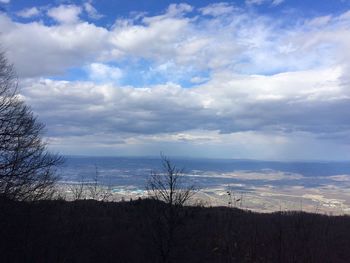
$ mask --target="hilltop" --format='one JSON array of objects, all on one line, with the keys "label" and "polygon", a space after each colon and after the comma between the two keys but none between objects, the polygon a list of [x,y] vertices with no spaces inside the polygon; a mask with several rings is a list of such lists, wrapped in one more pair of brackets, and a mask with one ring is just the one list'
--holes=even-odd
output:
[{"label": "hilltop", "polygon": [[348,262],[350,255],[350,216],[329,216],[300,212],[283,212],[264,214],[225,207],[202,207],[188,206],[176,208],[176,222],[174,226],[173,242],[169,246],[169,253],[166,259],[162,257],[168,236],[168,226],[166,222],[166,203],[147,199],[128,202],[100,202],[92,200],[82,200],[71,202],[60,200],[53,200],[30,202],[0,201],[0,231],[1,239],[0,244],[1,262],[327,262]]}]

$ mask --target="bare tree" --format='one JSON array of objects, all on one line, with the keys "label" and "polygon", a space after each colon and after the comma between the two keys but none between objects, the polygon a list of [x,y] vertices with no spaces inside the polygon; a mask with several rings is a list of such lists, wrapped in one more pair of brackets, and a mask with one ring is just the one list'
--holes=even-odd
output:
[{"label": "bare tree", "polygon": [[94,175],[92,183],[90,183],[88,189],[89,193],[89,197],[92,199],[101,201],[105,201],[109,200],[112,196],[111,184],[110,181],[106,187],[106,185],[102,185],[99,179],[100,175],[97,165],[95,165],[95,175]]},{"label": "bare tree", "polygon": [[48,152],[46,142],[42,140],[42,136],[44,125],[37,120],[32,111],[21,99],[17,91],[17,78],[13,67],[7,60],[4,53],[0,52],[0,196],[10,199],[21,200],[33,200],[50,197],[54,184],[57,179],[55,175],[57,165],[61,164],[62,160],[60,156]]},{"label": "bare tree", "polygon": [[154,210],[148,212],[151,216],[151,225],[153,241],[159,253],[160,258],[160,262],[173,262],[172,253],[176,240],[177,229],[183,224],[185,218],[185,214],[182,208],[185,203],[195,194],[195,188],[193,184],[189,184],[184,181],[185,178],[183,169],[178,168],[165,156],[161,154],[162,169],[162,173],[152,172],[148,181],[147,188],[149,195],[156,200],[159,201],[165,202],[165,207],[157,203]]},{"label": "bare tree", "polygon": [[193,184],[186,184],[184,181],[184,169],[179,169],[176,165],[172,164],[169,158],[161,154],[161,159],[163,171],[161,173],[157,172],[152,172],[150,177],[148,181],[147,188],[149,195],[155,199],[164,202],[170,206],[183,206],[195,193],[195,188]]},{"label": "bare tree", "polygon": [[79,200],[86,199],[86,192],[85,187],[86,189],[86,184],[84,176],[81,176],[80,179],[81,180],[77,183],[70,185],[69,189],[72,194],[72,198],[74,201]]},{"label": "bare tree", "polygon": [[97,165],[95,165],[95,174],[93,178],[93,182],[91,183],[90,184],[88,188],[90,198],[94,199],[95,200],[99,200],[100,195],[101,191],[98,178],[99,178],[99,173]]}]

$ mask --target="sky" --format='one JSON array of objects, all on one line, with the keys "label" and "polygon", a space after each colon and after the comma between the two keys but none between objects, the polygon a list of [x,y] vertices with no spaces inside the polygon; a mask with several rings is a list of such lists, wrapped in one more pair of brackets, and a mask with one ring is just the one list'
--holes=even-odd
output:
[{"label": "sky", "polygon": [[153,156],[162,152],[171,156],[273,160],[350,160],[350,0],[247,0],[220,2],[206,0],[185,2],[164,0],[92,1],[0,0],[0,45],[17,71],[21,98],[25,100],[46,126],[45,136],[51,149],[64,155]]}]

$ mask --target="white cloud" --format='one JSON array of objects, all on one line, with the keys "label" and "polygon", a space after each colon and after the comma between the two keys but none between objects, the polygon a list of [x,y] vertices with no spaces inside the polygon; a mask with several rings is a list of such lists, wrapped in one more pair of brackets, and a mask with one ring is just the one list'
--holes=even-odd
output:
[{"label": "white cloud", "polygon": [[[77,146],[81,150],[89,147],[113,151],[118,149],[131,154],[152,152],[157,155],[160,149],[172,154],[181,154],[185,150],[201,156],[207,156],[246,158],[271,159],[289,158],[294,159],[330,158],[329,153],[332,152],[332,158],[344,159],[349,157],[348,147],[350,124],[346,121],[347,117],[349,98],[344,98],[345,88],[339,85],[338,77],[341,72],[336,68],[332,70],[286,73],[273,76],[236,76],[233,80],[229,73],[214,75],[212,80],[193,89],[186,89],[174,84],[158,85],[145,88],[123,87],[109,83],[56,81],[45,79],[35,79],[23,81],[21,90],[24,97],[47,126],[49,135],[57,144],[58,149],[71,153]],[[111,69],[103,65],[93,65],[98,77],[108,75]],[[344,134],[337,135],[342,130]],[[91,148],[89,153],[95,153]]]},{"label": "white cloud", "polygon": [[193,11],[193,7],[189,5],[184,3],[179,3],[181,4],[170,4],[168,8],[166,13],[170,16],[175,16],[182,15],[189,12]]},{"label": "white cloud", "polygon": [[60,6],[52,8],[48,10],[47,15],[55,20],[59,23],[64,24],[68,24],[77,23],[79,20],[79,16],[82,11],[82,8],[78,6],[74,5],[60,5]]},{"label": "white cloud", "polygon": [[106,65],[101,63],[91,63],[87,68],[89,74],[89,78],[94,81],[101,82],[118,82],[122,76],[122,71],[120,68]]},{"label": "white cloud", "polygon": [[[333,63],[335,50],[334,40],[339,41],[340,32],[345,25],[339,25],[339,30],[334,30],[336,19],[330,20],[325,26],[330,28],[329,34],[324,34],[324,28],[313,27],[314,39],[308,38],[311,30],[307,20],[303,26],[299,24],[294,28],[290,25],[288,30],[280,28],[282,21],[276,21],[264,16],[255,16],[238,9],[228,16],[209,18],[197,22],[184,17],[173,17],[166,15],[159,17],[144,17],[144,24],[134,24],[129,21],[127,23],[119,21],[111,33],[111,39],[114,46],[113,53],[119,56],[135,56],[153,60],[162,64],[171,61],[181,66],[185,65],[192,68],[216,70],[221,68],[230,67],[237,71],[247,73],[259,73],[272,74],[277,72],[301,70],[315,67],[316,65],[320,67]],[[215,12],[225,12],[217,8],[228,7],[227,5],[215,6],[211,5],[203,9],[207,14]],[[344,42],[348,41],[346,36]],[[322,35],[323,39],[319,39]]]},{"label": "white cloud", "polygon": [[203,15],[207,15],[218,16],[231,13],[236,9],[231,5],[227,3],[223,2],[222,3],[218,3],[212,4],[203,8],[199,9]]},{"label": "white cloud", "polygon": [[[108,46],[106,40],[108,37],[108,31],[101,27],[97,27],[92,24],[84,23],[73,24],[67,25],[47,26],[39,22],[32,22],[23,24],[14,22],[4,15],[0,15],[0,30],[2,33],[2,43],[3,47],[7,52],[9,59],[16,65],[16,69],[20,77],[30,77],[37,76],[58,75],[63,74],[69,68],[86,64],[91,60],[95,60],[105,52]],[[34,67],[33,63],[44,65],[41,67]]]},{"label": "white cloud", "polygon": [[24,18],[28,18],[37,16],[41,13],[39,9],[36,7],[30,7],[32,8],[27,8],[20,11],[16,13],[19,16]]},{"label": "white cloud", "polygon": [[259,5],[263,4],[266,0],[247,0],[244,2],[248,5]]},{"label": "white cloud", "polygon": [[111,42],[114,46],[115,51],[119,54],[120,53],[125,55],[138,56],[163,61],[168,60],[170,56],[174,56],[177,53],[176,44],[182,40],[182,36],[187,30],[188,20],[186,19],[167,18],[169,17],[159,20],[147,22],[146,26],[140,25],[128,25],[124,27],[116,27],[111,34]]},{"label": "white cloud", "polygon": [[286,0],[247,0],[244,2],[248,5],[260,5],[265,4],[267,3],[272,5],[273,6],[277,6],[283,3]]},{"label": "white cloud", "polygon": [[[49,116],[47,122],[61,123],[63,129],[61,135],[67,134],[69,130],[80,131],[84,133],[94,131],[93,125],[97,127],[99,132],[108,131],[142,134],[157,134],[171,132],[181,132],[191,130],[207,130],[218,131],[223,134],[248,131],[275,132],[287,133],[294,132],[308,132],[321,135],[325,130],[330,134],[343,130],[350,131],[350,124],[344,122],[345,112],[349,98],[344,97],[344,92],[337,79],[340,73],[338,69],[321,71],[287,73],[274,76],[236,76],[234,80],[229,75],[221,74],[214,76],[212,80],[194,89],[184,89],[177,85],[173,84],[160,85],[147,88],[119,87],[111,84],[99,84],[88,82],[68,82],[44,80],[40,81],[36,80],[24,84],[23,94],[42,116]],[[118,79],[121,74],[118,68],[113,68],[99,64],[90,65],[91,78],[99,80]],[[75,122],[74,129],[64,128],[65,124],[70,126]],[[319,114],[328,116],[324,119],[318,118]],[[54,126],[48,130],[59,132]],[[327,86],[321,85],[328,82]],[[50,110],[46,108],[50,104]]]},{"label": "white cloud", "polygon": [[10,0],[0,0],[0,3],[10,3]]},{"label": "white cloud", "polygon": [[190,81],[193,83],[201,83],[205,82],[209,80],[207,77],[203,77],[195,76],[196,77],[192,77]]},{"label": "white cloud", "polygon": [[[273,156],[288,148],[295,156],[298,150],[290,141],[294,141],[298,147],[310,140],[308,153],[316,155],[328,146],[334,150],[340,141],[348,141],[350,126],[348,115],[350,93],[349,88],[350,59],[348,49],[350,42],[349,25],[350,17],[347,13],[313,18],[295,23],[258,14],[221,3],[208,6],[198,10],[188,5],[171,5],[164,14],[156,16],[135,15],[126,20],[120,19],[110,29],[78,19],[82,8],[75,6],[60,6],[50,10],[58,24],[50,25],[39,22],[22,23],[14,21],[4,13],[0,14],[0,30],[2,34],[2,43],[10,59],[15,65],[21,78],[34,78],[23,83],[23,94],[48,126],[51,136],[56,138],[84,136],[98,140],[98,136],[121,138],[122,143],[140,144],[144,138],[147,142],[195,144],[199,152],[201,142],[208,140],[215,145],[224,145],[227,140],[241,140],[235,144],[248,153],[257,151],[261,156],[272,139],[275,147],[266,155]],[[131,67],[134,77],[144,76],[151,78],[164,77],[159,85],[147,85],[143,87],[119,86]],[[62,76],[71,68],[87,69],[90,81],[70,82],[48,80],[45,76]],[[197,84],[195,88],[184,89],[179,83],[183,80]],[[34,68],[33,63],[43,66]],[[254,142],[252,147],[247,146],[250,142]],[[77,11],[66,11],[72,8]]]},{"label": "white cloud", "polygon": [[272,3],[273,6],[276,6],[281,4],[286,0],[273,0]]},{"label": "white cloud", "polygon": [[92,4],[91,2],[87,2],[83,4],[84,9],[90,18],[95,19],[99,19],[103,17],[103,15],[98,12]]},{"label": "white cloud", "polygon": [[[214,71],[230,68],[233,72],[251,74],[272,74],[280,72],[305,70],[340,63],[346,55],[349,42],[347,23],[350,19],[344,13],[338,17],[327,16],[317,18],[283,28],[283,21],[261,16],[222,3],[207,6],[199,10],[204,14],[211,14],[200,19],[186,18],[186,12],[193,11],[193,7],[186,5],[171,5],[167,12],[159,16],[144,17],[139,21],[140,17],[127,20],[117,20],[113,28],[109,29],[79,20],[80,7],[71,5],[52,8],[49,12],[62,24],[48,26],[39,22],[27,23],[16,23],[2,13],[0,27],[4,45],[9,52],[22,77],[46,74],[60,74],[69,68],[96,62],[105,62],[122,59],[135,60],[145,59],[156,65],[152,69],[163,64],[172,64],[183,71],[206,70]],[[44,62],[45,68],[36,68],[28,66],[32,60]],[[20,47],[12,50],[11,46]],[[226,16],[218,16],[225,12]]]}]

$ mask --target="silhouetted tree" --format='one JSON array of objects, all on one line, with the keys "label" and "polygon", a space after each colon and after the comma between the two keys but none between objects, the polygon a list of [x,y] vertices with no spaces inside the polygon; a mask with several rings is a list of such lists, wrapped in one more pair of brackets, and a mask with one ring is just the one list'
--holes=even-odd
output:
[{"label": "silhouetted tree", "polygon": [[69,186],[69,189],[72,195],[72,200],[76,201],[77,200],[81,200],[86,199],[86,184],[85,179],[82,175],[80,178],[80,181],[76,183]]},{"label": "silhouetted tree", "polygon": [[99,179],[100,179],[100,175],[98,169],[98,168],[95,164],[95,174],[93,178],[91,183],[89,183],[88,188],[89,199],[90,198],[96,200],[103,201],[107,201],[111,199],[112,195],[111,185],[109,182],[107,186],[106,185],[102,185]]},{"label": "silhouetted tree", "polygon": [[60,156],[48,152],[45,141],[42,140],[42,133],[45,126],[37,120],[32,111],[21,99],[17,91],[17,78],[13,67],[7,60],[3,52],[0,52],[0,196],[10,199],[23,200],[34,200],[48,197],[52,192],[53,186],[57,178],[55,175],[56,167],[63,161]]},{"label": "silhouetted tree", "polygon": [[185,184],[184,179],[184,169],[179,169],[176,165],[172,164],[169,158],[161,154],[161,159],[163,171],[160,173],[156,172],[152,172],[147,185],[147,189],[152,198],[156,199],[156,200],[165,202],[169,206],[182,206],[195,194],[195,189],[193,184]]},{"label": "silhouetted tree", "polygon": [[166,156],[161,155],[162,168],[163,168],[161,173],[156,172],[152,172],[148,181],[147,188],[149,194],[154,200],[165,202],[165,208],[162,204],[159,208],[159,202],[154,211],[150,211],[152,218],[151,224],[153,231],[153,240],[157,248],[160,255],[160,262],[172,262],[172,252],[175,241],[175,235],[178,228],[183,222],[184,216],[185,216],[181,208],[193,195],[195,192],[195,187],[191,184],[185,184],[184,179],[184,170],[177,168]]}]

